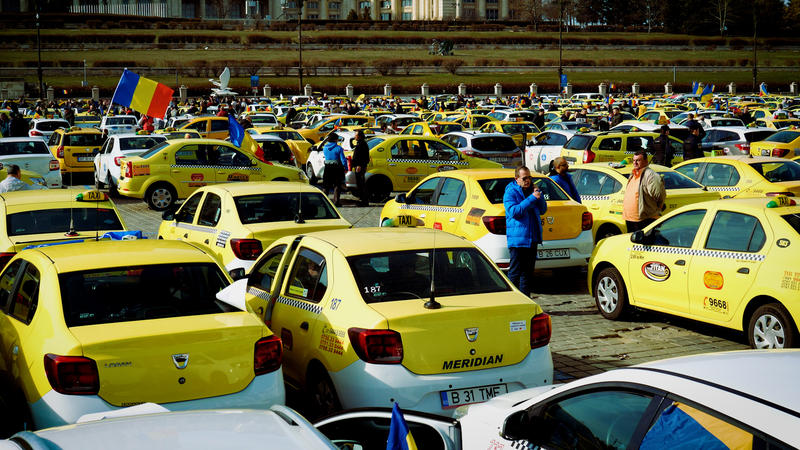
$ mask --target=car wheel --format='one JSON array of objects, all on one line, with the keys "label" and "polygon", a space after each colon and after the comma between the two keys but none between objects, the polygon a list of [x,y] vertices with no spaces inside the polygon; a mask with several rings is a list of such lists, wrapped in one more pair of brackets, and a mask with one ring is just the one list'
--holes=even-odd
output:
[{"label": "car wheel", "polygon": [[165,210],[175,203],[177,195],[174,189],[169,184],[163,183],[157,183],[146,190],[145,200],[150,208],[156,211],[163,211]]},{"label": "car wheel", "polygon": [[94,175],[94,183],[97,190],[101,189],[105,187],[105,183],[101,182],[98,175],[97,170],[95,170]]},{"label": "car wheel", "polygon": [[626,312],[628,304],[626,288],[619,272],[613,267],[602,269],[597,277],[594,288],[594,295],[598,309],[602,316],[611,320],[616,320],[621,318]]},{"label": "car wheel", "polygon": [[781,304],[777,303],[771,303],[759,307],[753,314],[750,319],[748,330],[749,342],[752,348],[758,349],[773,348],[790,348],[794,346],[795,338],[795,327],[789,314]]},{"label": "car wheel", "polygon": [[314,171],[312,164],[310,162],[306,164],[306,174],[309,180],[309,183],[313,185],[313,184],[317,184],[318,180]]},{"label": "car wheel", "polygon": [[392,191],[392,184],[389,179],[383,176],[372,176],[367,182],[367,191],[369,194],[369,199],[371,203],[384,203],[389,197]]},{"label": "car wheel", "polygon": [[108,184],[109,196],[114,197],[119,197],[119,193],[117,188],[110,173],[108,175]]},{"label": "car wheel", "polygon": [[320,367],[316,367],[311,369],[308,379],[308,391],[313,409],[320,417],[329,415],[340,410],[341,406],[334,386],[326,370]]}]

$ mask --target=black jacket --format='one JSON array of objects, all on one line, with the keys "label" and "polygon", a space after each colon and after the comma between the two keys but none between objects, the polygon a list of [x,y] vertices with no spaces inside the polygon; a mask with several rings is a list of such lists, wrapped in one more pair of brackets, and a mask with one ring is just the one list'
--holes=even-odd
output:
[{"label": "black jacket", "polygon": [[669,167],[672,165],[673,151],[670,142],[669,136],[662,134],[655,139],[652,151],[653,154],[652,163]]},{"label": "black jacket", "polygon": [[700,148],[700,138],[694,135],[695,134],[690,134],[683,143],[684,153],[683,157],[684,161],[692,159],[699,158],[705,156]]},{"label": "black jacket", "polygon": [[354,167],[359,166],[366,167],[370,160],[369,153],[369,149],[365,141],[359,140],[356,145],[353,152],[351,161],[351,165]]}]

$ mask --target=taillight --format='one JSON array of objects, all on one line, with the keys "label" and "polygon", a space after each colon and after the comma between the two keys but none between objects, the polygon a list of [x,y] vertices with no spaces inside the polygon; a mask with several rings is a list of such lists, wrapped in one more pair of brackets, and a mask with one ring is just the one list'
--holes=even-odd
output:
[{"label": "taillight", "polygon": [[581,228],[583,231],[590,230],[592,230],[591,229],[593,225],[593,217],[591,213],[587,211],[588,212],[583,212],[582,217]]},{"label": "taillight", "polygon": [[359,328],[349,328],[348,334],[351,344],[359,358],[365,362],[377,364],[398,364],[402,362],[403,358],[403,349],[401,337],[398,332],[391,330],[370,330]]},{"label": "taillight", "polygon": [[0,269],[4,268],[8,261],[16,254],[12,252],[10,253],[0,253]]},{"label": "taillight", "polygon": [[274,371],[281,367],[282,359],[282,346],[281,339],[274,335],[273,336],[262,338],[255,343],[254,354],[254,367],[255,375],[259,375],[269,373]]},{"label": "taillight", "polygon": [[794,193],[787,191],[783,192],[770,192],[766,193],[766,196],[784,196],[793,197],[794,195]]},{"label": "taillight", "polygon": [[124,174],[125,178],[131,178],[132,176],[132,162],[128,161],[125,166],[125,170]]},{"label": "taillight", "polygon": [[748,143],[743,143],[739,144],[735,144],[735,147],[744,153],[749,153],[750,151],[750,144]]},{"label": "taillight", "polygon": [[501,269],[507,269],[510,267],[510,263],[496,263],[497,267]]},{"label": "taillight", "polygon": [[56,152],[56,156],[59,158],[64,158],[64,146],[62,145],[60,146],[58,146]]},{"label": "taillight", "polygon": [[590,163],[594,161],[596,154],[592,151],[588,149],[584,151],[583,158],[583,163]]},{"label": "taillight", "polygon": [[232,250],[237,258],[245,260],[256,260],[262,251],[262,246],[261,241],[254,239],[231,239],[230,241]]},{"label": "taillight", "polygon": [[36,130],[31,130],[30,133],[31,136],[42,136],[44,135],[40,132]]},{"label": "taillight", "polygon": [[545,313],[534,316],[531,320],[530,343],[530,348],[533,349],[548,345],[551,337],[552,328],[551,325],[551,319],[549,315]]},{"label": "taillight", "polygon": [[352,161],[352,156],[347,156],[346,158],[348,165],[349,170],[353,170]]},{"label": "taillight", "polygon": [[506,235],[506,220],[505,216],[483,216],[482,219],[483,223],[490,233],[495,234],[502,235]]},{"label": "taillight", "polygon": [[114,157],[114,162],[117,167],[121,166],[121,162],[124,157],[125,156],[116,156],[118,157]]},{"label": "taillight", "polygon": [[75,356],[60,356],[52,354],[46,354],[44,357],[44,365],[46,374],[52,388],[56,391],[62,394],[75,395],[96,395],[99,391],[99,375],[97,366],[94,360],[85,357]]},{"label": "taillight", "polygon": [[789,149],[779,148],[773,148],[771,154],[771,156],[776,157],[784,157],[789,151]]},{"label": "taillight", "polygon": [[51,171],[55,171],[60,169],[60,165],[58,161],[56,160],[51,160],[49,163],[49,170]]},{"label": "taillight", "polygon": [[462,153],[465,155],[473,157],[477,156],[481,156],[480,154],[472,150],[462,150]]}]

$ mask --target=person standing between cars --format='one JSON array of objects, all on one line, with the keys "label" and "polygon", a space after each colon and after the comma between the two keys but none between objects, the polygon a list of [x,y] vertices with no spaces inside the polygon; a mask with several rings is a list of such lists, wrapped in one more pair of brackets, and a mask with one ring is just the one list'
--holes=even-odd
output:
[{"label": "person standing between cars", "polygon": [[700,143],[701,139],[700,134],[700,125],[696,123],[689,128],[689,134],[685,140],[683,146],[684,149],[683,156],[684,161],[703,157],[704,155],[700,148]]},{"label": "person standing between cars", "polygon": [[670,134],[670,129],[668,125],[661,125],[660,134],[654,141],[652,163],[669,167],[672,165],[673,154],[669,136]]},{"label": "person standing between cars", "polygon": [[649,165],[646,152],[642,150],[635,152],[633,159],[633,169],[629,177],[623,200],[623,218],[626,223],[628,233],[643,229],[659,217],[666,197],[666,192],[663,179]]},{"label": "person standing between cars", "polygon": [[360,200],[358,206],[369,206],[369,194],[366,189],[365,175],[370,161],[369,150],[363,130],[357,130],[355,137],[356,143],[351,160],[352,170],[355,174],[357,189],[356,193]]},{"label": "person standing between cars", "polygon": [[612,112],[610,119],[610,127],[613,127],[620,124],[623,120],[623,116],[621,115],[620,110],[617,106],[613,107]]},{"label": "person standing between cars", "polygon": [[326,141],[323,147],[323,152],[325,160],[325,164],[323,176],[323,186],[325,190],[333,189],[333,201],[336,207],[341,207],[340,196],[345,174],[347,163],[342,147],[338,143],[338,135],[333,132],[327,136]]},{"label": "person standing between cars", "polygon": [[8,137],[10,128],[11,119],[5,111],[0,114],[0,136],[4,137]]},{"label": "person standing between cars", "polygon": [[550,178],[558,184],[571,198],[581,204],[581,199],[573,180],[568,172],[569,166],[567,160],[559,156],[554,159],[553,162],[555,173],[550,175]]},{"label": "person standing between cars", "polygon": [[7,165],[7,175],[5,179],[0,182],[0,193],[13,192],[11,191],[29,190],[31,187],[20,179],[21,175],[20,166],[13,164]]},{"label": "person standing between cars", "polygon": [[538,128],[536,129],[542,130],[544,126],[545,122],[545,113],[544,109],[540,108],[539,110],[538,108],[537,114],[533,120],[533,124]]},{"label": "person standing between cars", "polygon": [[29,128],[26,120],[22,116],[19,112],[12,113],[12,117],[11,121],[9,125],[9,132],[8,137],[27,137]]},{"label": "person standing between cars", "polygon": [[536,297],[532,292],[533,277],[537,253],[537,247],[542,241],[542,228],[540,216],[547,211],[547,204],[540,189],[534,186],[529,169],[525,166],[518,166],[515,171],[515,180],[508,184],[505,190],[503,200],[506,216],[506,234],[510,257],[508,276],[514,285],[527,296]]}]

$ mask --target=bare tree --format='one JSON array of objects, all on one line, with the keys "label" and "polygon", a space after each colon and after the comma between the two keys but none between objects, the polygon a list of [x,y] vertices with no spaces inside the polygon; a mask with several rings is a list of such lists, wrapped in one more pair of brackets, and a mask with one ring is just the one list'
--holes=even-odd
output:
[{"label": "bare tree", "polygon": [[543,5],[542,0],[511,0],[509,5],[511,10],[515,11],[515,18],[531,22],[534,27],[534,31],[538,31],[538,25],[542,18],[543,10]]},{"label": "bare tree", "polygon": [[714,0],[714,5],[715,7],[712,12],[713,17],[718,20],[719,26],[720,36],[724,35],[727,28],[727,22],[729,18],[729,8],[732,0]]},{"label": "bare tree", "polygon": [[[663,17],[664,2],[661,0],[643,0],[641,7],[643,16],[647,24],[647,31],[649,34],[652,30],[654,23],[660,23]],[[729,0],[718,0],[721,1],[731,1]]]}]

